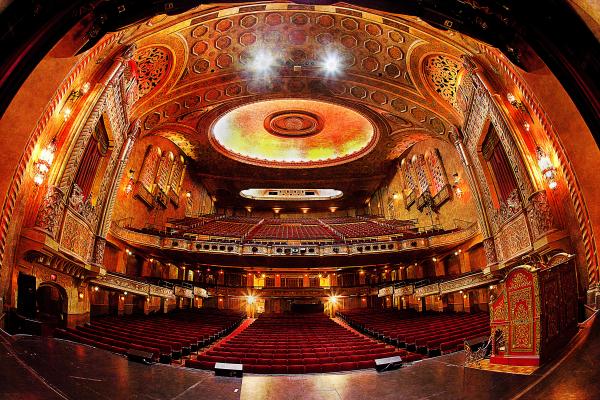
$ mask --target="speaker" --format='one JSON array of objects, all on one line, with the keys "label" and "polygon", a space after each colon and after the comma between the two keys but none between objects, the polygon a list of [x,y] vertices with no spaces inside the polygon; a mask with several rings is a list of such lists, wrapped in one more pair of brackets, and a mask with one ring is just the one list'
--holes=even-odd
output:
[{"label": "speaker", "polygon": [[216,376],[239,377],[243,376],[243,364],[226,363],[216,362],[214,367]]},{"label": "speaker", "polygon": [[378,372],[382,372],[388,370],[400,368],[402,365],[402,361],[400,356],[394,356],[390,357],[383,358],[375,359],[375,367]]},{"label": "speaker", "polygon": [[149,352],[144,351],[135,349],[128,349],[127,354],[127,356],[128,360],[143,363],[149,365],[149,364],[153,364],[153,354]]}]

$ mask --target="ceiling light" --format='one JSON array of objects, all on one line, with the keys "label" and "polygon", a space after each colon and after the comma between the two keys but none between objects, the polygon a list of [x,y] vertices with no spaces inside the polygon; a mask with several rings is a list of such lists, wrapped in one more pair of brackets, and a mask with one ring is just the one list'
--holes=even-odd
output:
[{"label": "ceiling light", "polygon": [[335,53],[330,53],[325,56],[325,57],[322,62],[322,67],[328,75],[329,74],[334,74],[338,72],[339,72],[341,65],[341,61],[339,56]]},{"label": "ceiling light", "polygon": [[249,65],[251,70],[255,72],[265,74],[269,72],[275,63],[275,58],[273,54],[268,50],[264,49],[260,49],[255,53],[253,58]]}]

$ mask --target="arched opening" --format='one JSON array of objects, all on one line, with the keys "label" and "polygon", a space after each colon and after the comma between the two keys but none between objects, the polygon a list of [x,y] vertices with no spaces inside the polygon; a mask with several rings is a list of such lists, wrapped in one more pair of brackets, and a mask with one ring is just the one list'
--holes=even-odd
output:
[{"label": "arched opening", "polygon": [[65,289],[58,285],[53,283],[41,283],[36,292],[36,297],[37,309],[36,318],[45,325],[48,325],[54,328],[66,326],[68,299]]}]

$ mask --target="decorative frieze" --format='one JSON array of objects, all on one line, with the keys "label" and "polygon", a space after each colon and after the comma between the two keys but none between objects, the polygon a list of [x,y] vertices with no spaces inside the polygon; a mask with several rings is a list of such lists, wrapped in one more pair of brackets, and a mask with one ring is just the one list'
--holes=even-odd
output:
[{"label": "decorative frieze", "polygon": [[427,285],[422,287],[415,288],[414,291],[414,295],[417,297],[422,297],[432,295],[436,295],[440,294],[440,287],[438,283],[434,283],[434,284]]},{"label": "decorative frieze", "polygon": [[47,191],[42,204],[37,215],[35,225],[40,228],[46,231],[55,239],[60,222],[60,220],[64,211],[64,194],[57,186],[50,186]]},{"label": "decorative frieze", "polygon": [[191,289],[176,285],[175,285],[173,289],[173,294],[174,292],[175,296],[189,298],[193,298],[194,296],[193,290]]},{"label": "decorative frieze", "polygon": [[116,274],[107,273],[104,275],[100,275],[91,280],[90,283],[94,285],[131,293],[144,296],[155,296],[167,298],[174,298],[173,290],[168,288],[163,287],[127,278]]},{"label": "decorative frieze", "polygon": [[85,262],[90,261],[94,239],[94,235],[88,226],[74,214],[68,210],[67,211],[61,234],[60,244],[61,249],[75,255]]},{"label": "decorative frieze", "polygon": [[526,218],[524,213],[521,214],[503,227],[501,229],[497,234],[495,240],[495,244],[497,257],[499,262],[507,261],[532,249],[532,244]]},{"label": "decorative frieze", "polygon": [[394,296],[408,296],[413,294],[415,290],[413,285],[405,285],[407,286],[398,287],[394,289]]},{"label": "decorative frieze", "polygon": [[527,207],[527,215],[532,232],[534,240],[536,240],[548,233],[555,230],[555,223],[551,208],[549,204],[545,190],[534,193],[530,198]]},{"label": "decorative frieze", "polygon": [[494,233],[497,233],[500,228],[509,221],[521,212],[523,208],[518,189],[514,189],[510,194],[506,201],[501,203],[498,209],[494,210],[490,213],[492,229]]},{"label": "decorative frieze", "polygon": [[193,292],[194,296],[196,296],[204,298],[208,297],[208,294],[206,289],[198,287],[194,287]]},{"label": "decorative frieze", "polygon": [[162,298],[174,299],[175,297],[171,288],[168,288],[149,284],[149,295],[151,296],[164,297]]},{"label": "decorative frieze", "polygon": [[495,264],[499,261],[498,260],[494,243],[494,239],[493,237],[489,237],[483,240],[483,242],[484,250],[487,263],[487,265]]},{"label": "decorative frieze", "polygon": [[443,294],[474,288],[492,283],[498,280],[498,278],[491,275],[484,275],[482,272],[470,275],[456,279],[440,283],[440,290],[441,294]]},{"label": "decorative frieze", "polygon": [[388,287],[380,288],[378,291],[378,297],[382,297],[389,296],[393,295],[394,291],[394,290],[393,286],[386,286]]}]

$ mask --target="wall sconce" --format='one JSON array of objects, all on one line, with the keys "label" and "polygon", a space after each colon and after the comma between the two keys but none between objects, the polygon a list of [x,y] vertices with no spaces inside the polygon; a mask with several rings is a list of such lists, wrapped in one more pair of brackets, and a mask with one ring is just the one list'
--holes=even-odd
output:
[{"label": "wall sconce", "polygon": [[458,173],[456,171],[453,175],[454,179],[453,185],[452,187],[457,198],[461,198],[463,194],[463,191],[460,186],[461,179]]},{"label": "wall sconce", "polygon": [[516,109],[520,111],[527,111],[527,110],[521,101],[516,98],[512,93],[508,93],[507,95],[507,99],[512,106]]},{"label": "wall sconce", "polygon": [[83,300],[84,296],[84,293],[83,292],[79,292],[78,295],[78,296],[80,300]]},{"label": "wall sconce", "polygon": [[192,193],[189,191],[187,191],[185,195],[187,197],[185,198],[190,198],[192,197]]},{"label": "wall sconce", "polygon": [[92,85],[88,82],[85,82],[80,89],[75,90],[71,91],[69,95],[66,100],[65,105],[62,111],[63,115],[63,118],[65,122],[69,119],[72,113],[72,108],[68,104],[73,103],[78,99],[88,93]]},{"label": "wall sconce", "polygon": [[550,158],[542,148],[538,146],[536,150],[538,165],[540,169],[543,176],[546,180],[550,189],[554,190],[559,185],[556,181],[556,169],[552,163]]},{"label": "wall sconce", "polygon": [[401,197],[400,193],[396,192],[392,195],[393,200],[397,200]]},{"label": "wall sconce", "polygon": [[300,208],[300,210],[301,210],[303,214],[307,214],[310,209],[311,208],[303,207],[305,208]]},{"label": "wall sconce", "polygon": [[133,190],[134,185],[135,183],[133,177],[134,179],[134,175],[135,171],[132,169],[130,169],[128,175],[129,179],[127,184],[124,189],[127,195],[129,195]]},{"label": "wall sconce", "polygon": [[54,137],[42,150],[37,160],[34,165],[34,183],[39,186],[43,183],[49,171],[54,159],[56,150],[56,140]]},{"label": "wall sconce", "polygon": [[333,213],[339,208],[337,207],[329,207],[329,211]]}]

